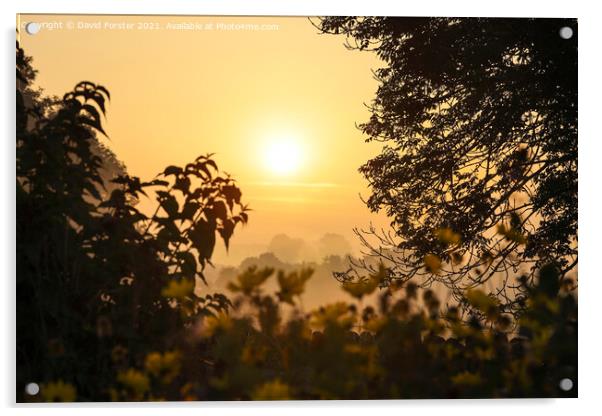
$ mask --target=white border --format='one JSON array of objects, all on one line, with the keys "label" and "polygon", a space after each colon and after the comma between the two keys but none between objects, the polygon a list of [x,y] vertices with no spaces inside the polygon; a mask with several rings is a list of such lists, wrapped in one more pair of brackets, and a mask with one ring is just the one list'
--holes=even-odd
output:
[{"label": "white border", "polygon": [[[7,414],[61,414],[82,411],[94,415],[104,415],[108,412],[162,415],[169,411],[181,414],[237,414],[243,411],[258,415],[272,414],[303,415],[317,411],[331,412],[340,409],[350,415],[364,415],[372,409],[388,414],[392,412],[416,412],[441,415],[453,414],[504,415],[527,411],[557,415],[598,413],[600,377],[601,317],[602,274],[600,270],[602,253],[600,178],[602,151],[598,121],[601,117],[600,64],[601,17],[592,2],[503,0],[495,2],[456,0],[427,1],[345,0],[340,1],[312,0],[212,0],[84,0],[22,0],[15,4],[4,0],[2,4],[3,37],[2,84],[2,109],[0,123],[4,129],[1,169],[3,197],[0,209],[1,231],[0,263],[3,267],[1,298],[3,340],[0,344],[0,368],[3,374],[0,378],[0,404],[9,407]],[[46,407],[14,407],[14,287],[15,259],[14,116],[14,42],[15,16],[17,12],[44,13],[166,14],[295,15],[385,15],[418,16],[579,17],[579,127],[580,131],[579,156],[580,162],[579,188],[580,255],[580,353],[579,400],[512,400],[368,402],[221,403],[121,405],[92,404],[84,411],[83,405]]]}]

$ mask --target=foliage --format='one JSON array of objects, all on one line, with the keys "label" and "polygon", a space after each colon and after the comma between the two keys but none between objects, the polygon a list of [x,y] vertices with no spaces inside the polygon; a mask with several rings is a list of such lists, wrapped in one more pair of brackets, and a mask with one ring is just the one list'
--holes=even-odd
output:
[{"label": "foliage", "polygon": [[[104,159],[90,149],[100,135],[109,92],[92,82],[82,82],[48,111],[39,97],[29,91],[35,72],[17,44],[17,396],[19,401],[100,401],[343,399],[576,396],[577,388],[567,393],[559,389],[559,380],[570,377],[577,384],[577,302],[571,291],[573,283],[562,275],[562,264],[549,263],[541,267],[538,279],[521,278],[524,307],[519,319],[508,314],[499,301],[476,289],[463,293],[460,305],[471,305],[474,313],[464,316],[456,306],[445,309],[431,290],[420,290],[413,282],[385,284],[392,274],[383,263],[375,272],[341,288],[358,299],[358,303],[337,302],[305,313],[300,298],[313,272],[308,269],[277,271],[273,268],[248,268],[231,283],[232,301],[222,294],[202,294],[196,283],[202,281],[218,238],[228,245],[236,225],[247,223],[247,210],[234,180],[220,173],[211,155],[200,157],[183,167],[171,166],[148,182],[124,173],[111,181],[115,188],[105,196],[106,180],[99,174]],[[458,247],[460,230],[436,232],[438,240]],[[135,207],[142,197],[156,200],[155,214],[147,215]],[[379,307],[361,307],[359,300],[379,290]],[[26,383],[40,382],[41,392],[34,397],[23,394]],[[263,291],[270,279],[277,279],[278,290],[272,296]],[[422,260],[438,269],[436,253],[427,253]]]},{"label": "foliage", "polygon": [[[269,278],[278,278],[279,274],[269,269],[251,269],[237,278],[254,282],[252,290],[241,291],[233,301],[235,308],[225,315],[201,317],[195,326],[194,333],[184,348],[195,357],[195,366],[172,366],[179,372],[178,385],[186,394],[167,397],[172,400],[271,400],[294,399],[382,399],[539,397],[577,396],[576,390],[564,393],[558,384],[564,377],[577,381],[577,307],[574,295],[557,284],[559,277],[556,265],[543,268],[536,285],[523,288],[529,295],[529,305],[515,332],[507,332],[511,317],[501,311],[497,302],[477,289],[467,293],[466,298],[485,319],[474,316],[462,319],[459,308],[443,309],[433,292],[419,289],[410,282],[404,287],[394,285],[381,290],[378,310],[370,306],[360,310],[356,304],[340,302],[325,306],[306,314],[301,311],[297,301],[288,319],[283,315],[285,302],[279,303],[278,295],[265,294],[263,288]],[[158,383],[151,389],[146,381],[156,376],[150,370],[148,357],[144,368],[130,369],[129,381],[134,387],[128,400],[139,398],[136,388],[144,391],[147,399],[164,397],[165,385]]]},{"label": "foliage", "polygon": [[[371,241],[364,239],[368,250],[390,262],[394,279],[407,280],[416,277],[427,287],[433,280],[445,283],[459,300],[465,290],[496,279],[497,292],[509,310],[518,310],[513,276],[529,267],[531,279],[539,267],[552,261],[559,265],[561,274],[565,275],[577,266],[577,35],[567,41],[557,34],[562,26],[577,27],[574,19],[419,18],[377,17],[326,17],[317,24],[321,32],[346,35],[349,48],[373,51],[385,65],[374,73],[381,84],[370,107],[372,115],[360,128],[370,141],[384,142],[382,152],[359,168],[372,188],[366,205],[373,211],[383,210],[391,219],[392,233],[370,229]],[[442,260],[440,267],[434,263],[432,255]],[[447,230],[444,236],[432,230]]]},{"label": "foliage", "polygon": [[[97,133],[104,134],[102,119],[110,96],[105,87],[83,81],[50,108],[30,90],[35,74],[27,57],[17,44],[17,335],[17,384],[20,389],[28,382],[49,380],[62,397],[70,397],[61,379],[76,384],[78,400],[109,399],[109,387],[118,373],[122,384],[135,387],[136,397],[142,397],[146,384],[126,367],[142,362],[149,351],[168,351],[185,335],[184,331],[198,316],[221,312],[229,307],[229,300],[221,294],[199,296],[194,290],[196,278],[204,280],[203,271],[209,261],[218,238],[228,245],[236,226],[247,222],[246,208],[241,202],[241,192],[233,179],[220,173],[211,155],[199,157],[183,167],[169,166],[153,180],[146,182],[124,173],[108,183],[102,176],[103,158],[92,150],[98,146]],[[156,200],[156,210],[151,217],[136,209],[136,202],[145,197]],[[114,190],[105,192],[109,184]]]}]

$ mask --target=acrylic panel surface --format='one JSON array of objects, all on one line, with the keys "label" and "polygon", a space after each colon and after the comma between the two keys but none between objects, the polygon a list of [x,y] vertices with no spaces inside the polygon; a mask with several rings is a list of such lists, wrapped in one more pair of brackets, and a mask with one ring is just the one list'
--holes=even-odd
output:
[{"label": "acrylic panel surface", "polygon": [[577,393],[577,21],[573,19],[155,16],[17,15],[17,401],[129,401],[575,397]]}]

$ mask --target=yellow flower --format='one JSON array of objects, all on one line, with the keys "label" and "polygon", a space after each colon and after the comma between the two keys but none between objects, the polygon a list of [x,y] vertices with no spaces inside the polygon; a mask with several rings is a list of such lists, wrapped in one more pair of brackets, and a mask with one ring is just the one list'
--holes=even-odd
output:
[{"label": "yellow flower", "polygon": [[388,320],[385,316],[381,316],[383,317],[375,317],[369,320],[365,325],[366,330],[376,333],[378,332],[387,324]]},{"label": "yellow flower", "polygon": [[216,316],[213,315],[202,318],[196,328],[196,335],[203,339],[211,337],[221,330],[226,331],[232,327],[232,320],[226,313],[221,313]]},{"label": "yellow flower", "polygon": [[347,282],[343,283],[342,288],[348,293],[355,298],[360,299],[365,295],[369,295],[374,292],[377,287],[377,283],[372,279],[367,281],[351,282]]},{"label": "yellow flower", "polygon": [[492,297],[489,296],[480,290],[477,289],[467,290],[465,296],[468,302],[473,306],[478,309],[490,318],[495,317],[498,311],[498,301]]},{"label": "yellow flower", "polygon": [[437,256],[433,254],[428,254],[424,256],[424,261],[425,267],[430,273],[437,274],[441,267],[441,259]]},{"label": "yellow flower", "polygon": [[439,228],[435,233],[439,241],[445,244],[450,245],[458,245],[461,241],[461,235],[455,232],[450,228]]},{"label": "yellow flower", "polygon": [[313,275],[313,269],[305,268],[298,272],[296,271],[286,274],[282,271],[279,271],[277,276],[280,290],[277,294],[280,300],[293,305],[293,297],[300,295],[304,292],[306,281]]},{"label": "yellow flower", "polygon": [[361,300],[363,296],[372,294],[387,277],[388,272],[382,263],[381,263],[377,272],[364,279],[360,281],[354,282],[347,282],[343,283],[342,288],[352,296],[356,298]]},{"label": "yellow flower", "polygon": [[241,355],[241,361],[246,364],[252,365],[253,364],[258,363],[265,359],[266,355],[268,354],[268,350],[265,346],[259,345],[246,344],[243,348]]},{"label": "yellow flower", "polygon": [[188,279],[174,280],[170,280],[167,286],[163,288],[161,292],[162,296],[170,298],[182,299],[189,296],[193,293],[195,284],[193,280]]},{"label": "yellow flower", "polygon": [[63,382],[62,380],[58,380],[58,381],[45,384],[42,385],[41,390],[41,395],[44,401],[49,402],[71,402],[75,401],[76,397],[76,389],[72,384]]},{"label": "yellow flower", "polygon": [[163,363],[165,367],[170,368],[180,368],[180,360],[181,356],[179,352],[177,351],[168,351],[163,354]]},{"label": "yellow flower", "polygon": [[263,268],[258,270],[256,266],[252,266],[237,276],[237,283],[229,282],[228,288],[234,292],[241,292],[248,296],[256,290],[271,276],[274,271],[272,268]]},{"label": "yellow flower", "polygon": [[152,352],[147,355],[145,361],[145,368],[150,374],[156,377],[162,377],[162,381],[165,383],[170,383],[179,373],[181,368],[180,353],[176,351],[168,351],[163,354],[156,352]]},{"label": "yellow flower", "polygon": [[338,303],[331,304],[314,311],[312,315],[312,325],[318,327],[323,328],[330,325],[345,327],[351,327],[355,320],[354,316],[351,312],[348,305],[344,302],[336,302]]},{"label": "yellow flower", "polygon": [[183,400],[186,401],[193,401],[197,400],[197,398],[194,393],[194,390],[195,386],[191,383],[187,383],[182,386],[180,390],[180,394]]},{"label": "yellow flower", "polygon": [[116,363],[121,363],[126,359],[128,352],[127,348],[126,348],[121,345],[116,345],[112,350],[111,355],[112,361]]},{"label": "yellow flower", "polygon": [[451,380],[453,384],[463,386],[476,386],[482,383],[480,375],[472,373],[466,371],[453,376]]},{"label": "yellow flower", "polygon": [[145,362],[145,368],[150,374],[157,375],[159,374],[162,368],[162,355],[158,352],[152,352],[146,355]]},{"label": "yellow flower", "polygon": [[273,381],[265,383],[257,388],[252,395],[253,400],[288,400],[291,398],[289,386],[277,379]]},{"label": "yellow flower", "polygon": [[516,243],[522,245],[527,243],[527,237],[522,234],[517,230],[511,227],[508,227],[503,224],[499,224],[497,227],[497,232],[502,235],[508,240]]},{"label": "yellow flower", "polygon": [[140,398],[149,390],[150,384],[149,380],[147,376],[141,372],[135,369],[130,368],[126,371],[119,372],[117,376],[117,380],[125,386],[134,392],[136,398]]}]

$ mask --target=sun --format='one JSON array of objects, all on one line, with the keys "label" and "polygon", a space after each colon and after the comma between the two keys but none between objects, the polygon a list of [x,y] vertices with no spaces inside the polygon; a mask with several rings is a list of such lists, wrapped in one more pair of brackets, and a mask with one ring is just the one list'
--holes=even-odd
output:
[{"label": "sun", "polygon": [[302,165],[303,159],[303,150],[299,141],[292,138],[284,137],[271,140],[267,143],[264,154],[264,161],[266,168],[274,174],[281,176],[288,176],[298,171]]}]

